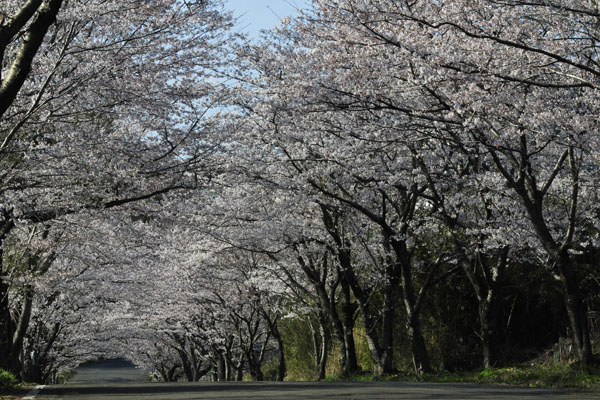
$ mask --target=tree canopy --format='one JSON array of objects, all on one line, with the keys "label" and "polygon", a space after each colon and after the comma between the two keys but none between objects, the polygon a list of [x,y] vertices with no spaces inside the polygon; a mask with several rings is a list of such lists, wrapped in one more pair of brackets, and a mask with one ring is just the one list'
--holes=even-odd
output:
[{"label": "tree canopy", "polygon": [[588,366],[599,362],[593,352],[600,341],[598,267],[600,257],[599,6],[596,0],[467,1],[313,0],[310,8],[254,41],[235,32],[235,21],[219,1],[6,0],[0,9],[0,366],[29,381],[50,382],[80,363],[100,357],[125,356],[160,380],[198,380],[210,374],[217,380],[322,379],[333,372],[348,376],[367,369],[376,377],[406,369],[418,374],[444,369],[488,368],[526,360],[566,340],[574,350],[564,356]]}]

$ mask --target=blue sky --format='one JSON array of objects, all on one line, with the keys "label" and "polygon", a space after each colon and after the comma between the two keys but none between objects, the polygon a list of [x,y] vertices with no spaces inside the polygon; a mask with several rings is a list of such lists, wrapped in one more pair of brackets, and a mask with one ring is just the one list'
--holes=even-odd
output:
[{"label": "blue sky", "polygon": [[225,7],[233,12],[234,16],[239,17],[238,29],[247,32],[252,36],[257,38],[261,29],[269,29],[279,24],[280,18],[287,16],[294,15],[296,8],[306,8],[311,0],[225,0]]}]

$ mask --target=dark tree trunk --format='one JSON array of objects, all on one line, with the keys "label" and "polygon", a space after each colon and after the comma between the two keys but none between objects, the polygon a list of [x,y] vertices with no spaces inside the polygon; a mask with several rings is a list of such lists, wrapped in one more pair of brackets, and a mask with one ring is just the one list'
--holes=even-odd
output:
[{"label": "dark tree trunk", "polygon": [[193,380],[193,373],[192,368],[185,350],[181,349],[177,349],[177,350],[179,354],[183,371],[187,380],[187,381],[192,382]]},{"label": "dark tree trunk", "polygon": [[261,367],[261,365],[256,354],[250,354],[248,357],[248,366],[250,374],[252,377],[253,381],[264,381],[264,376]]},{"label": "dark tree trunk", "polygon": [[490,368],[498,367],[503,362],[501,350],[504,343],[501,324],[501,316],[497,304],[492,301],[481,301],[478,306],[480,323],[480,334],[482,342],[483,352],[483,368]]},{"label": "dark tree trunk", "polygon": [[398,283],[397,279],[390,279],[389,284],[384,289],[382,324],[381,334],[382,352],[381,356],[382,370],[386,373],[396,372],[393,364],[394,358],[394,331],[395,309],[397,299]]},{"label": "dark tree trunk", "polygon": [[26,332],[29,325],[31,315],[33,298],[33,288],[29,285],[27,285],[24,290],[22,303],[21,305],[21,309],[12,339],[11,348],[11,366],[10,371],[16,376],[21,376],[23,364],[23,344]]},{"label": "dark tree trunk", "polygon": [[159,371],[160,377],[164,382],[168,382],[168,378],[167,373],[164,369],[161,368]]},{"label": "dark tree trunk", "polygon": [[[2,275],[0,278],[0,368],[7,370],[11,370],[12,358],[12,339],[15,328],[11,317],[9,305],[9,286],[8,281],[4,279],[6,277]],[[1,243],[0,245],[0,257],[2,257]]]},{"label": "dark tree trunk", "polygon": [[585,365],[591,365],[594,361],[590,337],[589,326],[587,316],[587,310],[581,296],[581,291],[574,271],[568,256],[564,256],[559,263],[559,268],[561,275],[562,288],[564,301],[575,342],[578,348],[578,354],[581,362]]},{"label": "dark tree trunk", "polygon": [[[299,264],[308,278],[311,282],[317,294],[318,307],[328,314],[334,334],[339,343],[340,349],[340,364],[342,375],[346,376],[350,375],[358,370],[354,340],[353,336],[354,322],[354,314],[356,310],[356,305],[351,302],[350,288],[339,268],[337,270],[335,283],[328,285],[327,278],[329,271],[328,254],[325,254],[321,265],[321,270],[318,271],[313,261],[309,259],[306,260],[302,257],[298,257]],[[341,310],[342,314],[341,319],[337,307],[338,302],[337,297],[337,288],[341,285]]]},{"label": "dark tree trunk", "polygon": [[[376,319],[370,309],[370,293],[362,287],[352,265],[350,250],[344,247],[343,241],[341,236],[331,214],[324,205],[322,207],[324,224],[327,230],[336,243],[336,253],[339,264],[339,268],[338,272],[351,290],[355,297],[357,302],[358,308],[365,330],[367,342],[371,357],[373,361],[375,378],[394,372],[391,368],[391,361],[386,361],[384,354],[384,350],[381,345],[377,330]],[[344,335],[344,341],[348,337]]]},{"label": "dark tree trunk", "polygon": [[51,379],[53,372],[52,364],[48,360],[49,353],[53,347],[55,342],[59,335],[61,330],[61,326],[59,323],[55,323],[51,331],[49,331],[46,337],[47,342],[45,348],[38,353],[34,352],[27,356],[23,355],[22,364],[23,368],[21,374],[23,382],[34,382],[44,384],[52,384]]},{"label": "dark tree trunk", "polygon": [[322,380],[326,377],[326,367],[329,353],[330,345],[330,331],[328,326],[328,322],[324,315],[320,314],[319,317],[319,333],[321,337],[321,344],[319,352],[318,362],[317,369],[317,379]]},{"label": "dark tree trunk", "polygon": [[172,382],[176,381],[176,373],[179,366],[175,365],[174,365],[167,371],[166,380],[168,382]]},{"label": "dark tree trunk", "polygon": [[8,271],[5,271],[3,261],[4,241],[14,226],[14,222],[8,213],[3,212],[4,219],[0,225],[0,368],[10,371],[13,364],[13,358],[18,356],[13,348],[13,338],[16,328],[11,315],[9,301],[9,293],[10,285],[8,279]]},{"label": "dark tree trunk", "polygon": [[390,369],[386,368],[390,365],[385,363],[384,352],[380,343],[377,331],[377,327],[374,316],[371,313],[367,304],[366,304],[364,296],[357,296],[359,310],[365,329],[367,343],[373,363],[374,368],[373,375],[377,379],[383,375],[394,372]]},{"label": "dark tree trunk", "polygon": [[317,316],[317,325],[315,328],[313,321],[309,321],[310,328],[311,328],[313,347],[315,357],[314,358],[314,364],[316,379],[320,381],[325,378],[326,371],[326,367],[330,345],[330,332],[328,326],[328,321],[324,313],[320,312]]},{"label": "dark tree trunk", "polygon": [[24,382],[47,383],[43,381],[43,375],[42,366],[33,360],[29,359],[25,359],[21,361],[23,367],[21,373],[21,377]]},{"label": "dark tree trunk", "polygon": [[350,294],[350,287],[342,275],[341,280],[341,287],[342,301],[341,306],[342,316],[341,320],[342,324],[342,332],[343,334],[341,342],[342,343],[341,347],[344,353],[342,358],[344,361],[342,364],[342,374],[345,376],[349,376],[359,371],[359,368],[356,355],[356,349],[353,332],[354,331],[355,315],[357,305],[352,302]]},{"label": "dark tree trunk", "polygon": [[502,353],[502,348],[505,343],[506,334],[504,316],[504,305],[503,282],[508,260],[508,246],[494,256],[477,253],[474,259],[469,262],[468,257],[464,256],[463,269],[475,293],[478,305],[479,326],[480,338],[482,342],[483,360],[483,368],[489,368],[496,367],[502,364],[503,360]]},{"label": "dark tree trunk", "polygon": [[222,382],[227,381],[227,371],[226,362],[225,358],[221,352],[217,351],[215,355],[216,359],[216,375],[217,381]]},{"label": "dark tree trunk", "polygon": [[201,378],[205,376],[211,371],[212,367],[213,366],[206,366],[206,367],[196,370],[195,381],[199,381]]},{"label": "dark tree trunk", "polygon": [[397,264],[389,274],[392,280],[401,279],[402,295],[406,313],[406,322],[407,332],[411,343],[411,347],[413,362],[413,366],[416,374],[428,373],[432,372],[428,353],[421,330],[419,317],[424,298],[438,263],[436,262],[430,269],[427,280],[423,285],[417,297],[414,287],[412,269],[409,252],[404,241],[398,241],[391,239],[391,245],[396,256]]},{"label": "dark tree trunk", "polygon": [[347,251],[343,250],[338,252],[342,271],[344,271],[344,276],[352,290],[356,298],[360,315],[364,325],[368,347],[374,364],[374,376],[378,378],[383,375],[393,372],[385,362],[384,351],[381,346],[377,330],[376,319],[370,309],[369,301],[370,297],[361,286],[354,272],[351,268],[350,261],[350,257]]},{"label": "dark tree trunk", "polygon": [[245,362],[245,355],[241,353],[239,362],[236,370],[236,381],[241,382],[243,379],[243,366]]},{"label": "dark tree trunk", "polygon": [[284,381],[287,372],[287,368],[284,349],[284,345],[283,340],[277,328],[276,327],[276,332],[272,334],[277,343],[278,353],[278,364],[277,371],[276,380],[281,382]]},{"label": "dark tree trunk", "polygon": [[267,312],[263,310],[262,312],[264,320],[266,322],[270,332],[270,334],[275,340],[277,344],[278,362],[277,372],[275,377],[276,381],[283,381],[285,377],[287,370],[284,348],[284,343],[280,333],[278,329],[278,324],[280,316],[277,314],[273,317]]},{"label": "dark tree trunk", "polygon": [[417,374],[430,373],[432,370],[430,365],[429,358],[424,339],[421,331],[419,318],[412,318],[408,315],[407,320],[407,331],[411,346],[413,361],[413,366]]},{"label": "dark tree trunk", "polygon": [[341,370],[342,376],[349,376],[348,367],[348,354],[345,331],[345,328],[341,319],[340,319],[336,309],[334,307],[330,313],[332,322],[333,332],[339,344],[340,358],[339,364]]}]

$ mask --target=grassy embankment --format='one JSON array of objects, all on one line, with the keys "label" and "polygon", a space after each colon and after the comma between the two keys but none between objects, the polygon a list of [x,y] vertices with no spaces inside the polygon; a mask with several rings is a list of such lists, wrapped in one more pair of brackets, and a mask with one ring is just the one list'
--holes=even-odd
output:
[{"label": "grassy embankment", "polygon": [[[600,368],[583,368],[563,363],[560,364],[523,365],[472,372],[442,372],[417,376],[410,373],[389,375],[380,378],[381,381],[388,381],[433,382],[448,383],[452,382],[467,383],[498,384],[533,387],[539,387],[569,389],[585,389],[600,390]],[[366,373],[344,378],[337,376],[327,377],[328,381],[344,380],[361,381],[370,381],[374,379],[371,373]]]}]

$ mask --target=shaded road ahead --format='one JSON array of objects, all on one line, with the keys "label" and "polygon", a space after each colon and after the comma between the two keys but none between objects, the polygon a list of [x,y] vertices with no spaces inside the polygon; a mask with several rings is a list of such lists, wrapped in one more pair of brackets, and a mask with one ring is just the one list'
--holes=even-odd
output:
[{"label": "shaded road ahead", "polygon": [[118,360],[105,360],[78,367],[75,371],[75,375],[68,380],[67,385],[88,385],[98,383],[102,384],[121,383],[148,382],[148,372],[136,368],[133,364],[125,360]]},{"label": "shaded road ahead", "polygon": [[546,399],[551,400],[600,399],[599,393],[555,391],[549,390],[462,384],[402,383],[392,382],[349,382],[243,383],[154,383],[144,382],[146,374],[121,361],[110,361],[79,368],[76,376],[66,385],[48,386],[41,390],[36,399],[96,400],[109,399],[125,399],[129,400],[154,399],[176,400],[185,399],[201,399],[205,400],[230,399],[256,400],[263,399],[330,399],[361,400],[446,399],[450,400],[467,399],[512,399],[523,400]]}]

